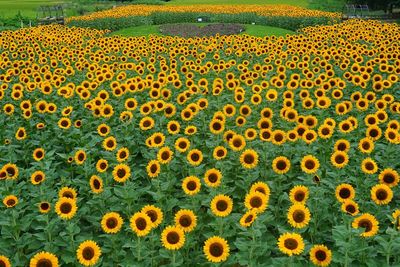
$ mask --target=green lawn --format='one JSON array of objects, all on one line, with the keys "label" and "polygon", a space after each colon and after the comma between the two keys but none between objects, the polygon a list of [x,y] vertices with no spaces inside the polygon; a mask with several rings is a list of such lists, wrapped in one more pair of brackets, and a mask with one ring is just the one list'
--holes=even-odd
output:
[{"label": "green lawn", "polygon": [[[259,37],[275,35],[276,36],[283,36],[287,34],[294,34],[294,32],[285,29],[259,25],[245,25],[246,29],[243,34],[247,34]],[[145,25],[143,26],[139,26],[126,28],[115,32],[111,33],[112,36],[119,35],[127,37],[132,36],[146,36],[152,34],[159,35],[163,35],[159,31],[159,25]]]},{"label": "green lawn", "polygon": [[34,19],[36,18],[37,12],[38,7],[42,5],[49,5],[62,4],[64,7],[66,16],[74,16],[79,15],[79,11],[83,12],[93,12],[99,9],[111,8],[115,3],[114,1],[106,1],[84,0],[0,0],[0,18],[10,18],[16,16],[20,12],[22,16]]},{"label": "green lawn", "polygon": [[228,5],[247,4],[259,4],[263,5],[268,4],[285,4],[304,7],[307,7],[309,3],[309,0],[172,0],[168,2],[167,3],[167,4],[172,5],[186,5],[207,4],[224,4]]}]

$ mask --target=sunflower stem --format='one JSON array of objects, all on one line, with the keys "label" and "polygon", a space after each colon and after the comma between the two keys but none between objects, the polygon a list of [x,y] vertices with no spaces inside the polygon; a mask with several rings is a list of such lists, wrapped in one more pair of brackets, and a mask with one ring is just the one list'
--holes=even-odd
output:
[{"label": "sunflower stem", "polygon": [[172,252],[172,265],[175,266],[176,262],[176,252],[174,249]]},{"label": "sunflower stem", "polygon": [[141,239],[138,235],[137,244],[137,252],[138,262],[141,262]]}]

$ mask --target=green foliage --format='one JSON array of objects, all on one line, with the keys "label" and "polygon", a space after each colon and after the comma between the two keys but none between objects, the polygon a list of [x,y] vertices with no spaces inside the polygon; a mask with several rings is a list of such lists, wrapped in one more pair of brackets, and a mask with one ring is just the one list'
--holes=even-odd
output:
[{"label": "green foliage", "polygon": [[227,14],[213,14],[190,12],[178,12],[174,13],[168,12],[155,12],[148,16],[137,16],[117,18],[107,18],[85,21],[72,21],[68,23],[71,26],[86,27],[98,29],[109,29],[113,31],[135,26],[146,25],[157,25],[179,23],[195,23],[199,17],[206,18],[211,22],[217,23],[233,23],[250,24],[254,23],[258,25],[269,26],[286,29],[291,31],[295,31],[303,27],[323,24],[327,24],[333,21],[333,19],[322,17],[267,17],[259,16],[253,13]]}]

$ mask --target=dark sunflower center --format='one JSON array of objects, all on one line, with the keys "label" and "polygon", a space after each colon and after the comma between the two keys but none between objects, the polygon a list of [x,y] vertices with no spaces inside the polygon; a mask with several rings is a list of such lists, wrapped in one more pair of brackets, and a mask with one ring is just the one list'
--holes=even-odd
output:
[{"label": "dark sunflower center", "polygon": [[374,166],[372,162],[368,162],[365,164],[365,168],[368,170],[373,170],[374,168]]},{"label": "dark sunflower center", "polygon": [[218,181],[218,175],[214,173],[210,173],[212,174],[209,174],[208,179],[211,183],[214,183]]},{"label": "dark sunflower center", "polygon": [[156,136],[154,139],[154,141],[156,144],[160,144],[162,140],[160,136]]},{"label": "dark sunflower center", "polygon": [[351,193],[349,189],[347,188],[342,188],[339,193],[339,196],[344,199],[346,199],[350,197]]},{"label": "dark sunflower center", "polygon": [[301,191],[299,191],[295,193],[294,196],[295,200],[299,202],[302,202],[303,201],[305,197],[305,193]]},{"label": "dark sunflower center", "polygon": [[151,165],[150,169],[151,173],[156,173],[158,168],[156,165],[157,164],[152,164],[154,165]]},{"label": "dark sunflower center", "polygon": [[89,247],[85,247],[82,252],[82,257],[86,260],[90,260],[94,257],[95,253],[93,249],[94,248]]},{"label": "dark sunflower center", "polygon": [[312,160],[307,160],[305,163],[306,168],[311,170],[312,169],[315,167],[315,162]]},{"label": "dark sunflower center", "polygon": [[362,146],[364,150],[368,150],[370,148],[370,144],[368,142],[364,142],[362,145]]},{"label": "dark sunflower center", "polygon": [[123,178],[126,174],[126,173],[125,169],[118,169],[117,174],[117,175],[119,178]]},{"label": "dark sunflower center", "polygon": [[340,155],[338,155],[335,157],[335,161],[337,164],[341,164],[344,163],[345,159],[344,156]]},{"label": "dark sunflower center", "polygon": [[63,195],[63,197],[74,199],[72,198],[74,197],[72,193],[67,191],[68,192],[64,192]]},{"label": "dark sunflower center", "polygon": [[295,250],[298,246],[298,244],[297,240],[296,240],[292,238],[289,238],[284,241],[284,245],[287,249],[291,250]]},{"label": "dark sunflower center", "polygon": [[363,220],[360,220],[358,224],[359,226],[360,227],[365,228],[365,232],[367,232],[371,231],[372,227],[372,222],[370,220],[366,219],[361,219]]},{"label": "dark sunflower center", "polygon": [[48,210],[49,208],[49,204],[47,203],[41,203],[41,206],[40,206],[42,210]]},{"label": "dark sunflower center", "polygon": [[213,129],[217,131],[220,130],[221,130],[222,127],[220,123],[219,122],[215,122],[213,125]]},{"label": "dark sunflower center", "polygon": [[191,156],[192,161],[196,161],[194,162],[199,161],[200,158],[198,154],[197,153],[193,153]]},{"label": "dark sunflower center", "polygon": [[228,207],[228,204],[225,200],[221,200],[217,202],[216,206],[217,210],[223,212],[221,211],[225,211]]},{"label": "dark sunflower center", "polygon": [[81,161],[85,160],[84,159],[84,154],[82,153],[81,152],[78,156],[78,160]]},{"label": "dark sunflower center", "polygon": [[296,223],[300,223],[304,221],[305,219],[305,214],[304,212],[300,210],[295,210],[297,211],[294,211],[293,215],[293,219]]},{"label": "dark sunflower center", "polygon": [[253,155],[251,154],[246,154],[244,157],[244,161],[246,164],[250,164],[254,163],[255,160]]},{"label": "dark sunflower center", "polygon": [[36,153],[36,157],[39,158],[41,158],[43,155],[42,151],[37,151]]},{"label": "dark sunflower center", "polygon": [[225,154],[223,150],[221,149],[222,150],[218,150],[216,154],[217,154],[218,157],[223,157]]},{"label": "dark sunflower center", "polygon": [[94,179],[93,183],[93,187],[96,189],[100,189],[101,188],[101,184],[99,180],[98,179]]},{"label": "dark sunflower center", "polygon": [[278,161],[276,167],[277,165],[278,170],[282,170],[281,171],[286,169],[287,165],[285,161],[281,160]]},{"label": "dark sunflower center", "polygon": [[106,224],[107,228],[112,229],[114,229],[116,227],[118,223],[117,219],[112,217],[113,218],[109,218],[106,222]]},{"label": "dark sunflower center", "polygon": [[142,230],[146,229],[147,225],[147,223],[145,219],[143,218],[137,218],[135,222],[137,227],[140,231],[144,231]]},{"label": "dark sunflower center", "polygon": [[281,142],[283,139],[283,138],[282,134],[279,133],[275,135],[275,139],[277,142]]},{"label": "dark sunflower center", "polygon": [[190,216],[186,215],[184,215],[180,217],[179,220],[179,224],[184,227],[188,227],[192,224],[192,220]]},{"label": "dark sunflower center", "polygon": [[13,199],[9,199],[8,201],[7,199],[7,204],[8,206],[12,206],[15,205],[16,201]]},{"label": "dark sunflower center", "polygon": [[14,176],[16,172],[14,168],[10,167],[9,166],[6,170],[7,174],[12,177],[13,176]]},{"label": "dark sunflower center", "polygon": [[197,186],[196,182],[192,181],[189,181],[187,184],[187,189],[191,190],[189,191],[194,191],[197,187]]},{"label": "dark sunflower center", "polygon": [[110,139],[107,143],[107,147],[112,148],[114,146],[114,142],[111,140]]},{"label": "dark sunflower center", "polygon": [[256,196],[251,198],[250,203],[251,207],[255,208],[259,208],[262,204],[262,199]]},{"label": "dark sunflower center", "polygon": [[120,158],[124,159],[125,157],[126,159],[127,155],[125,151],[121,151],[123,152],[120,152]]},{"label": "dark sunflower center", "polygon": [[383,178],[383,181],[386,183],[390,184],[394,182],[395,181],[395,177],[391,174],[385,174]]},{"label": "dark sunflower center", "polygon": [[61,213],[66,214],[70,213],[72,209],[72,205],[69,203],[62,203],[60,207],[60,209]]},{"label": "dark sunflower center", "polygon": [[150,125],[150,121],[147,120],[143,122],[143,126],[145,127],[149,127]]},{"label": "dark sunflower center", "polygon": [[252,221],[254,217],[253,215],[250,215],[246,217],[244,221],[245,223],[249,223],[252,222]]},{"label": "dark sunflower center", "polygon": [[354,205],[347,205],[346,208],[345,208],[348,213],[352,214],[356,212],[356,209]]},{"label": "dark sunflower center", "polygon": [[148,210],[146,213],[150,218],[152,222],[155,222],[156,221],[158,217],[156,212],[152,210]]},{"label": "dark sunflower center", "polygon": [[168,160],[170,156],[169,152],[167,151],[166,151],[162,153],[161,158],[164,160]]},{"label": "dark sunflower center", "polygon": [[35,266],[40,267],[51,267],[53,266],[50,260],[48,259],[40,259],[37,263],[37,265]]},{"label": "dark sunflower center", "polygon": [[376,196],[378,200],[386,200],[388,196],[388,195],[387,191],[383,189],[379,189],[378,191],[377,189]]},{"label": "dark sunflower center", "polygon": [[242,146],[242,141],[239,139],[234,139],[233,142],[233,146],[237,148]]},{"label": "dark sunflower center", "polygon": [[178,233],[173,231],[174,232],[169,232],[167,235],[166,240],[167,238],[168,243],[173,245],[176,244],[180,241],[180,237]]},{"label": "dark sunflower center", "polygon": [[34,182],[38,182],[42,181],[43,177],[41,174],[37,174],[39,175],[36,175],[34,179],[36,181]]},{"label": "dark sunflower center", "polygon": [[187,147],[186,142],[183,141],[179,143],[179,147],[182,149],[185,149]]},{"label": "dark sunflower center", "polygon": [[326,252],[322,250],[319,250],[315,252],[315,256],[318,261],[324,261],[327,257]]},{"label": "dark sunflower center", "polygon": [[214,243],[210,245],[210,254],[215,257],[219,257],[222,256],[223,253],[223,251],[224,253],[222,244],[218,243]]}]

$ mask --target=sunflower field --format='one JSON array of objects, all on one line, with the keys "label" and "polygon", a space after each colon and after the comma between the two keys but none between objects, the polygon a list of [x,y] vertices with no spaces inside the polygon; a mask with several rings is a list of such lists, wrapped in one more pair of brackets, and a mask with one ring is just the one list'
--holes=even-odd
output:
[{"label": "sunflower field", "polygon": [[52,267],[57,266],[400,266],[400,175],[400,25],[373,21],[351,20],[344,23],[307,27],[294,35],[260,38],[247,35],[219,35],[201,38],[159,37],[109,37],[106,30],[51,25],[0,33],[0,196],[2,201],[0,221],[0,266]]}]

